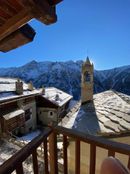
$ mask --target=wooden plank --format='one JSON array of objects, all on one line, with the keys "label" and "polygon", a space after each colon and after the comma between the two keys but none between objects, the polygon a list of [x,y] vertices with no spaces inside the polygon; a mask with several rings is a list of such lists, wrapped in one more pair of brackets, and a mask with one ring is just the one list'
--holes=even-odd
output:
[{"label": "wooden plank", "polygon": [[46,1],[48,0],[30,0],[28,1],[24,1],[24,5],[29,7],[30,6],[31,6],[33,10],[32,11],[33,14],[36,19],[43,23],[47,25],[53,23],[57,21],[57,18],[55,10],[55,6],[50,6],[48,2]]},{"label": "wooden plank", "polygon": [[13,9],[8,2],[9,1],[1,0],[0,3],[0,8],[2,9],[7,13],[12,16],[13,15],[17,13],[16,10]]},{"label": "wooden plank", "polygon": [[129,155],[128,161],[128,165],[127,166],[129,170],[130,168],[130,157]]},{"label": "wooden plank", "polygon": [[115,157],[115,152],[111,150],[108,150],[108,156],[111,156]]},{"label": "wooden plank", "polygon": [[20,165],[17,165],[16,169],[16,173],[19,174],[24,174],[22,163],[18,164]]},{"label": "wooden plank", "polygon": [[38,165],[37,154],[37,150],[35,148],[32,153],[33,164],[33,168],[34,174],[38,174]]},{"label": "wooden plank", "polygon": [[81,141],[77,140],[75,142],[75,174],[80,174],[80,142]]},{"label": "wooden plank", "polygon": [[95,174],[96,164],[96,145],[95,144],[91,144],[90,147],[90,169],[89,174]]},{"label": "wooden plank", "polygon": [[53,131],[49,137],[49,154],[50,162],[49,160],[50,164],[50,174],[58,174],[58,167],[57,152],[57,137],[55,133]]},{"label": "wooden plank", "polygon": [[22,3],[21,2],[20,4],[21,0],[17,1],[19,0],[6,0],[6,3],[9,3],[7,4],[17,12],[21,11],[23,7],[24,7]]},{"label": "wooden plank", "polygon": [[45,139],[44,142],[44,162],[45,170],[45,174],[49,174],[48,165],[48,152],[47,143],[47,139]]},{"label": "wooden plank", "polygon": [[68,166],[67,153],[67,136],[63,135],[63,152],[64,166],[64,174],[68,174]]},{"label": "wooden plank", "polygon": [[0,6],[0,18],[4,21],[8,20],[11,16],[2,9],[1,8]]},{"label": "wooden plank", "polygon": [[33,18],[32,14],[31,14],[29,9],[27,9],[29,8],[25,9],[20,12],[16,15],[10,19],[9,20],[8,19],[6,23],[1,26],[3,27],[0,27],[0,40],[1,40],[16,30],[21,26],[26,23]]}]

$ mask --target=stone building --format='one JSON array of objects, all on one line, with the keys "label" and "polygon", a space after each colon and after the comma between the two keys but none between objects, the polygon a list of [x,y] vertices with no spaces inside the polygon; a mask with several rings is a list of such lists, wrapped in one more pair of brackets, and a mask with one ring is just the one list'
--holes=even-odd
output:
[{"label": "stone building", "polygon": [[84,62],[82,66],[81,77],[81,100],[82,104],[88,102],[92,101],[93,99],[93,68],[94,70],[93,65],[90,61],[88,57],[87,58],[85,62]]},{"label": "stone building", "polygon": [[72,98],[72,96],[56,88],[52,87],[49,87],[44,89],[44,94],[37,97],[37,101],[38,119],[39,123],[41,123],[43,125],[57,125],[60,120],[66,115],[69,109],[69,105],[70,101]]},{"label": "stone building", "polygon": [[0,132],[3,134],[11,133],[15,134],[22,133],[26,133],[30,131],[35,129],[37,125],[36,112],[36,96],[40,95],[40,91],[35,89],[34,90],[30,90],[29,88],[30,84],[26,84],[22,81],[16,79],[6,78],[0,78]]}]

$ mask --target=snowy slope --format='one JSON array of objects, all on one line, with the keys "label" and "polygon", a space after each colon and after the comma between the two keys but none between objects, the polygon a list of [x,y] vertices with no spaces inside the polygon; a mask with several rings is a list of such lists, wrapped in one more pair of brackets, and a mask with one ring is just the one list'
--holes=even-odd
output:
[{"label": "snowy slope", "polygon": [[[47,86],[56,87],[64,91],[69,93],[74,96],[74,99],[80,99],[81,69],[82,61],[79,61],[53,62],[46,61],[42,62],[36,62],[35,60],[28,63],[23,66],[15,68],[1,68],[0,71],[0,76],[3,77],[18,77],[22,79],[27,82],[32,81],[35,87]],[[108,70],[100,71],[95,70],[94,73],[94,92],[97,93],[110,89],[114,89],[120,92],[122,92],[130,95],[130,66],[125,66],[121,67]]]}]

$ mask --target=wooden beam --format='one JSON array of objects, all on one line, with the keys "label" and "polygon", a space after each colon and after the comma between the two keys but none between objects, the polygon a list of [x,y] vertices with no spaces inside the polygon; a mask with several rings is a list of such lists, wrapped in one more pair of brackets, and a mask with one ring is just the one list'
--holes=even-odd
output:
[{"label": "wooden beam", "polygon": [[34,38],[36,33],[32,27],[30,25],[26,24],[19,29],[13,32],[13,33],[6,37],[2,40],[0,42],[0,51],[5,52],[9,51],[23,45],[32,41],[33,41]]},{"label": "wooden beam", "polygon": [[35,18],[41,22],[47,25],[53,23],[55,23],[57,20],[56,12],[55,7],[50,6],[50,5],[47,0],[27,0],[29,1],[23,0],[24,4],[24,5],[29,7],[30,5],[32,8],[32,14],[34,15],[34,19]]},{"label": "wooden beam", "polygon": [[64,0],[48,0],[48,3],[52,6],[53,6],[61,2],[62,1]]},{"label": "wooden beam", "polygon": [[16,14],[12,16],[9,15],[11,14],[5,13],[9,10],[4,11],[4,14],[2,10],[0,10],[1,14],[2,12],[1,17],[2,19],[0,20],[4,20],[5,19],[4,23],[1,27],[0,25],[0,40],[4,39],[6,37],[26,23],[33,18],[35,18],[43,23],[48,25],[49,24],[53,23],[57,21],[57,15],[56,17],[55,7],[50,6],[47,0],[23,0],[19,1],[15,0],[14,1],[10,0],[7,0],[6,6],[8,3],[9,5],[9,7],[12,8],[16,8],[18,10],[19,8],[19,12]]},{"label": "wooden beam", "polygon": [[1,40],[16,30],[21,26],[23,25],[33,18],[33,17],[32,13],[29,13],[30,9],[29,11],[29,8],[25,9],[24,9],[18,13],[18,14],[11,18],[12,19],[7,20],[7,22],[0,27],[0,40]]},{"label": "wooden beam", "polygon": [[2,0],[0,2],[0,8],[4,10],[7,14],[11,15],[11,16],[17,13],[16,9],[15,11],[13,7],[12,9],[12,5],[11,7],[9,3],[7,2],[9,1]]},{"label": "wooden beam", "polygon": [[0,7],[0,17],[1,17],[6,20],[7,18],[7,20],[12,16],[10,15],[5,11],[4,12],[4,8],[3,10],[1,6]]},{"label": "wooden beam", "polygon": [[21,1],[22,0],[17,1],[19,0],[6,0],[6,3],[9,3],[7,4],[17,12],[20,12],[18,11],[22,10],[23,6],[24,7]]}]

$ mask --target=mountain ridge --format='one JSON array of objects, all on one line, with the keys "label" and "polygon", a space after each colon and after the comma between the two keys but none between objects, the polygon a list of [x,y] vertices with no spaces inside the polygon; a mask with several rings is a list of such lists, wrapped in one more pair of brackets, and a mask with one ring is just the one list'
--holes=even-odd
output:
[{"label": "mountain ridge", "polygon": [[[57,62],[46,61],[40,62],[34,60],[26,64],[19,67],[4,68],[0,68],[0,76],[3,77],[11,77],[20,78],[26,82],[32,81],[35,87],[48,86],[53,86],[65,91],[69,93],[74,96],[74,99],[78,99],[80,98],[80,94],[81,72],[81,66],[83,62],[82,60],[75,61],[69,60],[71,61],[61,62],[57,61]],[[112,69],[104,70],[94,70],[94,93],[97,93],[102,92],[106,90],[113,89],[126,94],[130,95],[130,65],[126,65],[126,66],[117,67]]]}]

